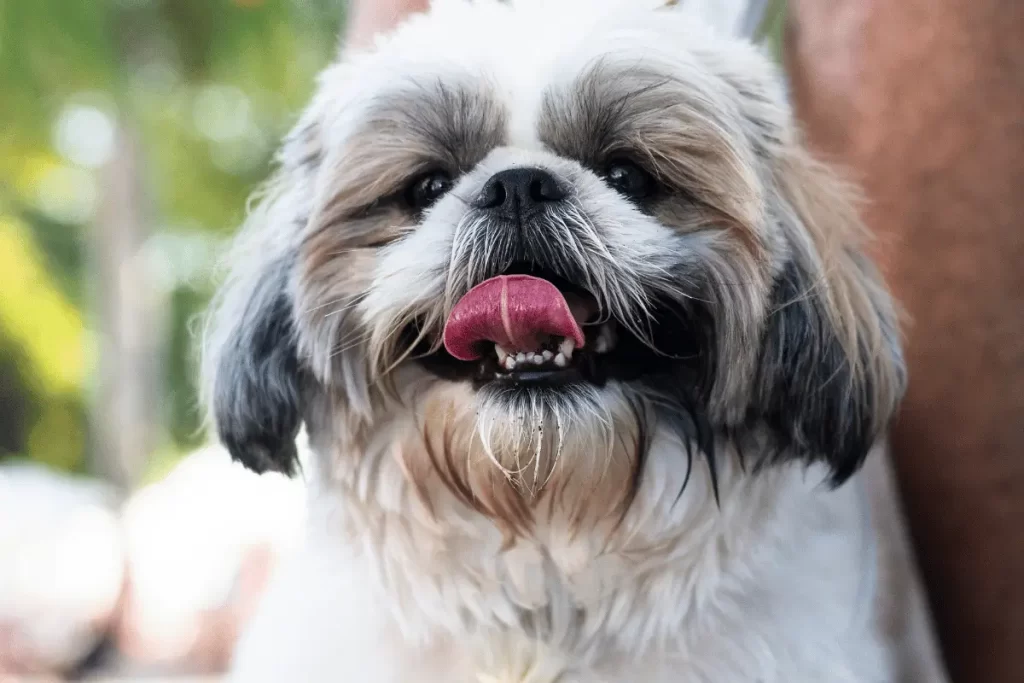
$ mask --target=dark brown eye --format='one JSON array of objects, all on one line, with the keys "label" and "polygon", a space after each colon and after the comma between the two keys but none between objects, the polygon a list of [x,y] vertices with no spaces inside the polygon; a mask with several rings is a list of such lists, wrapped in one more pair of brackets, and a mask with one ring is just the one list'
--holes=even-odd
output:
[{"label": "dark brown eye", "polygon": [[618,160],[609,164],[605,172],[605,179],[611,187],[627,198],[634,200],[641,200],[651,195],[655,188],[655,182],[652,176],[634,163],[627,160]]},{"label": "dark brown eye", "polygon": [[453,183],[451,177],[443,171],[436,170],[426,173],[416,178],[407,188],[405,198],[410,208],[418,212],[426,210],[451,189]]}]

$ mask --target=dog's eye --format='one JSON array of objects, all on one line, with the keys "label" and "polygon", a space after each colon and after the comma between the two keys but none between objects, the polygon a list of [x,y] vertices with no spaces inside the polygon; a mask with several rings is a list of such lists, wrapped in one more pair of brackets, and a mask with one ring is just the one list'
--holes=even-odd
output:
[{"label": "dog's eye", "polygon": [[444,195],[452,186],[452,178],[443,171],[436,170],[424,174],[416,178],[408,187],[405,194],[406,203],[415,211],[424,211]]},{"label": "dog's eye", "polygon": [[627,160],[618,160],[609,164],[605,172],[606,180],[611,187],[623,195],[634,200],[644,199],[654,192],[655,182],[653,177],[634,163]]}]

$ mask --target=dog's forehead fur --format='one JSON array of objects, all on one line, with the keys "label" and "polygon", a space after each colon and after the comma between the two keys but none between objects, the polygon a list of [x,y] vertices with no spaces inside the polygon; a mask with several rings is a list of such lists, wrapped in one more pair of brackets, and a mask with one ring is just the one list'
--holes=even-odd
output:
[{"label": "dog's forehead fur", "polygon": [[[734,135],[747,117],[757,125],[785,129],[784,96],[770,62],[752,45],[734,41],[725,42],[708,27],[683,10],[637,12],[636,3],[617,0],[543,2],[530,0],[508,3],[486,0],[479,2],[436,2],[430,13],[413,17],[369,51],[349,55],[321,76],[319,98],[326,126],[324,142],[328,148],[338,148],[369,119],[395,112],[407,117],[413,110],[451,112],[450,92],[438,92],[437,83],[462,90],[469,96],[462,104],[476,103],[504,116],[505,143],[525,150],[545,147],[542,131],[552,131],[553,97],[571,98],[587,93],[590,112],[605,116],[621,104],[622,87],[593,87],[600,76],[613,82],[624,76],[645,78],[651,85],[660,82],[688,95],[689,103],[715,117],[723,135]],[[438,40],[441,27],[458,39]]]}]

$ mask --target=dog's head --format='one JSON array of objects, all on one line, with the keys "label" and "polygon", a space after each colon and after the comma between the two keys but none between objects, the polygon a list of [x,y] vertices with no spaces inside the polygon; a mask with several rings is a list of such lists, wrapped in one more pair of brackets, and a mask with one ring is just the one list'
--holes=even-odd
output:
[{"label": "dog's head", "polygon": [[759,458],[826,462],[837,484],[854,472],[894,411],[905,384],[892,303],[859,246],[862,230],[846,188],[803,150],[776,69],[754,46],[718,36],[683,11],[638,8],[636,2],[447,2],[412,20],[369,52],[347,57],[324,73],[315,99],[282,150],[279,173],[231,258],[232,272],[211,315],[207,338],[207,378],[217,429],[235,458],[258,470],[293,470],[294,438],[303,419],[335,441],[390,428],[398,441],[408,440],[396,420],[415,423],[419,440],[397,448],[426,464],[461,498],[495,515],[494,476],[510,483],[518,507],[538,499],[557,471],[584,481],[611,480],[627,503],[652,439],[679,438],[681,458],[695,451],[711,459],[720,440],[751,441]]}]

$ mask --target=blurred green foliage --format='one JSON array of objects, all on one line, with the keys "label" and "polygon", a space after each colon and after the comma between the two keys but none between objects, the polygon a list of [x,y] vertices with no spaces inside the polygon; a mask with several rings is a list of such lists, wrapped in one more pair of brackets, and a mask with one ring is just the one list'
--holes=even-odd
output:
[{"label": "blurred green foliage", "polygon": [[783,40],[785,28],[787,5],[786,0],[768,0],[765,7],[764,16],[759,28],[758,37],[766,42],[774,58],[781,63],[783,59]]},{"label": "blurred green foliage", "polygon": [[124,126],[140,138],[151,237],[144,247],[168,301],[167,337],[161,367],[165,373],[162,425],[165,450],[182,450],[201,438],[192,382],[195,373],[189,324],[208,299],[211,258],[220,240],[240,223],[248,196],[267,173],[275,143],[290,126],[312,89],[315,74],[333,55],[344,16],[345,0],[0,0],[0,409],[0,453],[27,456],[66,469],[82,469],[87,442],[86,405],[95,364],[88,241],[94,229],[99,173],[112,145],[112,132]]}]

